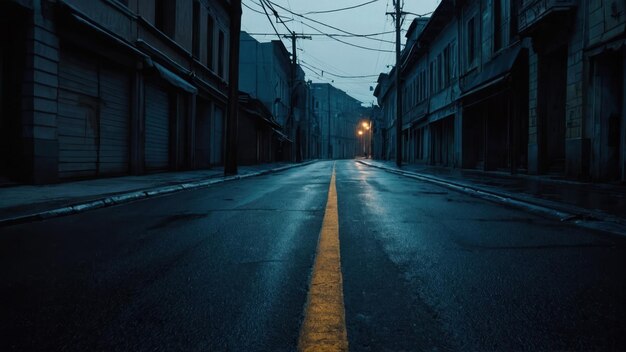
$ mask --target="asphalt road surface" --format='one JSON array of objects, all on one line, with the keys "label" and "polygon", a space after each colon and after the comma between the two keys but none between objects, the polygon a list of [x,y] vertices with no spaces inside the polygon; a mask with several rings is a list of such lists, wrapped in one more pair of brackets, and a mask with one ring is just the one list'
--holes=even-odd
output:
[{"label": "asphalt road surface", "polygon": [[[0,351],[296,351],[322,222],[326,209],[333,162],[320,162],[280,173],[230,182],[196,190],[39,222],[0,228]],[[626,350],[626,239],[588,231],[438,187],[345,160],[336,162],[336,186],[345,322],[350,351],[589,350]]]}]

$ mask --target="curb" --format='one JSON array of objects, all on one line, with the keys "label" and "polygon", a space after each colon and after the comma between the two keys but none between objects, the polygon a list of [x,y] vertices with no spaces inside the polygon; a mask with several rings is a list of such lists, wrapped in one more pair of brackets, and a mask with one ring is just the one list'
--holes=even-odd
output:
[{"label": "curb", "polygon": [[441,179],[433,176],[401,170],[384,166],[372,164],[361,160],[356,160],[361,164],[383,170],[387,172],[411,178],[436,184],[453,190],[500,204],[506,205],[533,213],[576,225],[583,228],[602,231],[621,236],[626,236],[626,224],[624,224],[622,219],[602,213],[586,211],[583,209],[564,209],[568,206],[559,207],[536,203],[508,195],[487,190],[477,187],[451,181]]},{"label": "curb", "polygon": [[0,228],[13,225],[43,220],[85,212],[91,210],[122,204],[153,197],[171,194],[183,191],[204,188],[216,184],[280,172],[294,168],[310,165],[318,161],[317,159],[305,162],[241,175],[228,176],[217,178],[183,183],[152,188],[144,190],[136,190],[101,198],[86,202],[73,204],[59,208],[39,212],[5,219],[0,219]]}]

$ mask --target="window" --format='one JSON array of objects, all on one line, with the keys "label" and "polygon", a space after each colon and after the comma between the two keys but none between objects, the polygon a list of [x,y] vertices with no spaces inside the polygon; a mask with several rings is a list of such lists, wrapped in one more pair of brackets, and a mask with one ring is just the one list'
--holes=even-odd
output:
[{"label": "window", "polygon": [[[408,110],[408,99],[404,99],[403,102],[403,109],[404,111]],[[403,93],[403,96],[406,97],[408,97],[408,90],[405,86]]]},{"label": "window", "polygon": [[435,77],[434,62],[430,62],[430,71],[429,69],[430,75],[429,73],[430,79],[430,91],[433,92],[436,90],[435,87]]},{"label": "window", "polygon": [[214,22],[213,17],[209,14],[207,17],[207,67],[212,70],[214,69]]},{"label": "window", "polygon": [[449,70],[450,78],[451,81],[455,79],[456,77],[456,49],[455,47],[456,43],[452,42],[450,44],[448,48],[449,52],[449,60],[450,66]]},{"label": "window", "polygon": [[165,34],[171,38],[173,38],[175,33],[176,0],[155,0],[155,27]]},{"label": "window", "polygon": [[426,99],[426,93],[427,95],[426,88],[426,72],[427,71],[423,70],[422,71],[420,74],[420,101]]},{"label": "window", "polygon": [[502,5],[501,0],[494,0],[493,3],[493,51],[496,52],[502,48]]},{"label": "window", "polygon": [[511,39],[515,37],[518,33],[518,18],[517,14],[518,12],[517,4],[518,0],[511,0],[510,3],[509,23],[510,27],[510,37]]},{"label": "window", "polygon": [[443,83],[444,87],[446,87],[451,84],[450,83],[450,44],[443,49]]},{"label": "window", "polygon": [[438,77],[437,84],[437,90],[441,90],[445,85],[444,76],[443,71],[444,73],[443,65],[444,67],[443,62],[442,53],[439,53],[437,57],[437,79]]},{"label": "window", "polygon": [[468,67],[472,65],[476,58],[476,34],[475,17],[472,17],[467,23],[467,63]]},{"label": "window", "polygon": [[220,77],[224,77],[224,59],[225,53],[224,32],[220,30],[219,32],[218,47],[218,72],[217,72]]},{"label": "window", "polygon": [[193,8],[192,31],[192,55],[197,59],[200,55],[200,4],[198,0],[193,1]]}]

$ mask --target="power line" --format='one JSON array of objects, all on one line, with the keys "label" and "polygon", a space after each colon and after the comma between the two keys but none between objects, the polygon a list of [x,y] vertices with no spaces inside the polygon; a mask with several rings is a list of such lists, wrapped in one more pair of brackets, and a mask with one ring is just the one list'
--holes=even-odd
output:
[{"label": "power line", "polygon": [[[375,33],[367,34],[360,34],[357,36],[352,35],[348,34],[332,33],[326,33],[322,34],[318,33],[301,33],[302,35],[313,36],[317,36],[338,37],[358,37],[375,36],[393,33],[395,33],[395,31],[386,31],[384,32]],[[247,34],[262,36],[273,35],[276,33],[262,33],[258,32],[260,33],[249,33]],[[262,12],[259,13],[263,14]]]},{"label": "power line", "polygon": [[406,11],[403,11],[403,14],[408,14],[413,15],[419,17],[425,17],[430,15],[435,11],[427,12],[429,13],[419,14],[415,13]]},{"label": "power line", "polygon": [[301,61],[301,65],[308,65],[313,68],[319,70],[323,73],[324,73],[340,78],[348,78],[346,79],[353,78],[361,78],[378,77],[378,75],[341,75],[330,72],[327,71],[306,62],[302,60]]},{"label": "power line", "polygon": [[258,13],[264,15],[264,12],[257,10],[251,7],[245,3],[242,2],[242,5],[252,11],[256,13]]},{"label": "power line", "polygon": [[341,68],[340,68],[322,60],[312,55],[308,52],[304,50],[303,51],[303,55],[307,56],[312,60],[316,62],[316,65],[320,65],[324,67],[328,67],[332,69],[333,71],[341,73],[341,74],[350,75],[350,73],[349,73]]},{"label": "power line", "polygon": [[395,42],[376,38],[372,38],[354,33],[347,31],[331,25],[325,23],[308,17],[290,10],[269,0],[261,0],[272,4],[277,7],[293,15],[312,22],[321,25],[338,31],[347,34],[349,34],[355,37],[363,37],[370,40],[380,41],[384,42],[393,43]]},{"label": "power line", "polygon": [[274,30],[274,31],[278,37],[278,39],[282,41],[281,36],[274,25],[274,24],[265,7],[264,3],[261,0],[261,5],[263,9],[265,14],[269,21],[271,25]]},{"label": "power line", "polygon": [[272,5],[269,1],[265,0],[259,0],[261,3],[262,4],[266,5],[273,13],[273,14],[276,18],[276,20],[280,22],[286,29],[290,34],[292,32],[279,15],[275,8]]},{"label": "power line", "polygon": [[359,45],[351,43],[344,41],[332,36],[330,36],[322,31],[310,25],[303,22],[300,22],[304,25],[334,40],[350,46],[356,47],[362,49],[371,51],[384,52],[394,52],[391,50],[385,50],[372,48]]},{"label": "power line", "polygon": [[[381,54],[382,53],[378,52],[377,55],[376,63],[374,68],[377,69]],[[385,15],[385,19],[383,27],[383,32],[385,32],[387,25],[387,19]],[[386,12],[387,12],[389,4],[389,0],[387,0],[385,11]],[[382,45],[382,43],[379,43],[379,45],[378,49],[381,49]],[[395,31],[390,31],[393,32]]]},{"label": "power line", "polygon": [[340,8],[331,10],[317,11],[313,11],[305,13],[304,14],[304,15],[313,14],[322,14],[327,13],[338,12],[356,8],[364,6],[379,1],[377,0],[371,0],[371,1],[348,7]]}]

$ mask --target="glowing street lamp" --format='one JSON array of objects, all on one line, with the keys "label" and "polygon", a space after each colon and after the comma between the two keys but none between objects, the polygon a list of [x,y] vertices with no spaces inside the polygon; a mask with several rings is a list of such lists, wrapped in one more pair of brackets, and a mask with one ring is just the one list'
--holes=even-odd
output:
[{"label": "glowing street lamp", "polygon": [[362,130],[358,130],[358,132],[357,132],[359,136],[362,136],[364,132]]},{"label": "glowing street lamp", "polygon": [[372,131],[373,133],[372,125],[372,121],[370,120],[366,120],[361,122],[360,126],[364,129],[368,131],[369,131],[368,136],[368,141],[367,146],[366,148],[365,141],[365,136],[364,139],[364,152],[367,156],[367,157],[371,158],[372,150],[371,151],[372,137]]}]

